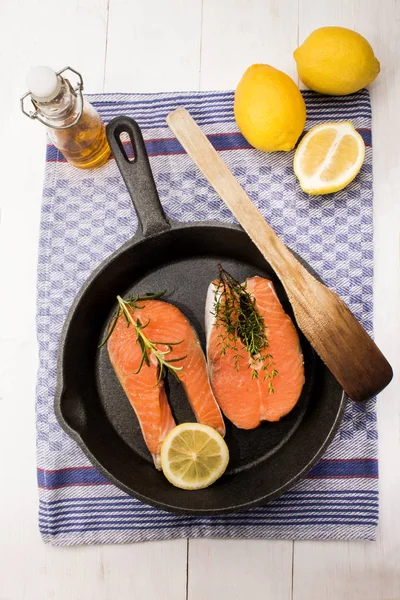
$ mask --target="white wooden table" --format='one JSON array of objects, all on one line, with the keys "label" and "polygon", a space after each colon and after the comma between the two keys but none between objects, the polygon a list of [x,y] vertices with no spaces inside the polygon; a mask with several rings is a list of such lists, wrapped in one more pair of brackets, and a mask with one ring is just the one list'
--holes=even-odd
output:
[{"label": "white wooden table", "polygon": [[[400,0],[1,0],[0,5],[0,163],[1,167],[0,282],[0,474],[0,600],[157,600],[223,600],[257,598],[268,600],[400,600],[400,412],[399,407],[400,331],[400,156],[398,140],[400,133]],[[246,67],[255,62],[267,62],[296,77],[293,51],[316,26],[340,25],[355,29],[369,38],[382,65],[382,72],[372,87],[373,110],[375,218],[375,337],[395,369],[395,381],[379,397],[381,515],[377,543],[329,542],[180,540],[121,546],[54,548],[42,544],[37,527],[34,402],[37,353],[35,334],[35,290],[39,217],[44,164],[45,131],[38,123],[31,123],[19,113],[19,96],[25,89],[25,75],[31,64],[47,64],[56,69],[68,64],[83,72],[86,92],[221,89],[234,88]]]}]

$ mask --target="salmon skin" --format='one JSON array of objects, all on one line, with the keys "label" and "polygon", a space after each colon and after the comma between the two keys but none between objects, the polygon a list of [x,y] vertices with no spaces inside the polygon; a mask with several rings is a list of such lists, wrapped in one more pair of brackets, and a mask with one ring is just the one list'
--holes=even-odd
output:
[{"label": "salmon skin", "polygon": [[[242,429],[252,429],[260,425],[262,421],[277,421],[292,410],[299,398],[305,381],[303,357],[297,332],[290,318],[285,312],[277,296],[272,281],[257,276],[246,279],[246,289],[255,300],[255,307],[264,320],[265,330],[269,346],[259,356],[252,360],[239,338],[236,342],[236,348],[230,347],[221,352],[221,341],[227,338],[224,324],[217,321],[214,313],[215,295],[219,293],[218,281],[211,283],[207,294],[206,309],[207,353],[210,379],[216,399],[224,414],[233,424]],[[261,366],[270,363],[268,369],[263,371]],[[272,357],[267,360],[262,356],[267,353]],[[257,377],[254,377],[253,369],[258,370]],[[278,373],[267,377],[274,370]]]},{"label": "salmon skin", "polygon": [[[111,363],[138,419],[145,442],[153,458],[156,468],[160,469],[160,452],[162,443],[170,430],[176,426],[165,391],[163,380],[159,380],[159,364],[153,353],[149,358],[150,366],[144,363],[138,372],[142,357],[142,350],[138,341],[136,332],[133,326],[128,327],[125,317],[121,314],[107,343],[107,347]],[[173,365],[184,369],[176,373],[183,386],[192,409],[198,422],[214,427],[221,435],[225,435],[225,427],[222,415],[211,388],[205,358],[196,333],[183,313],[176,307],[164,301],[156,300],[140,301],[140,308],[131,309],[131,313],[135,320],[139,319],[142,324],[149,323],[144,330],[147,339],[153,342],[182,343],[172,346],[172,351],[164,357],[167,361],[185,357],[182,361],[174,362]],[[159,343],[156,350],[166,351],[168,346]]]}]

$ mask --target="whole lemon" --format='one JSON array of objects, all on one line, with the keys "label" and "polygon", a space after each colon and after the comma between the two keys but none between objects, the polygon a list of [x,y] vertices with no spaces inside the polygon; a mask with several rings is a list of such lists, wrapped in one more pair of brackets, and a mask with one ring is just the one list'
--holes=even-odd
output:
[{"label": "whole lemon", "polygon": [[306,114],[306,107],[302,96],[297,86],[288,75],[266,64],[254,64],[247,69],[237,87],[234,100],[234,113],[237,124],[242,134],[251,145],[260,150],[269,152],[278,150],[289,151],[293,149],[305,126]]},{"label": "whole lemon", "polygon": [[380,72],[380,63],[375,57],[372,47],[364,37],[350,29],[339,27],[323,27],[312,32],[300,47],[295,50],[294,55],[300,79],[309,88],[323,94],[334,95],[345,95],[354,93],[372,82]]}]

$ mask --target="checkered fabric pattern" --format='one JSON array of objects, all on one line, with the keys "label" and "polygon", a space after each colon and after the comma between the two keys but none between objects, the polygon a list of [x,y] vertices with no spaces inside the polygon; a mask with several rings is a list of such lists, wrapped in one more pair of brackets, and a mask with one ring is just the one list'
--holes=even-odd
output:
[{"label": "checkered fabric pattern", "polygon": [[[38,276],[37,328],[40,353],[37,393],[37,428],[38,476],[40,500],[39,522],[43,540],[54,544],[103,543],[186,537],[229,537],[374,539],[378,515],[378,485],[377,440],[375,399],[363,404],[348,403],[340,429],[320,463],[292,490],[266,506],[243,513],[205,518],[175,516],[144,505],[108,483],[90,464],[75,442],[62,431],[56,420],[53,407],[56,379],[58,341],[64,319],[77,292],[95,267],[134,234],[138,222],[130,199],[113,159],[101,169],[89,172],[72,168],[54,147],[48,145],[41,224]],[[203,92],[172,94],[98,95],[88,97],[106,121],[122,113],[135,118],[141,126],[160,198],[166,212],[171,218],[181,221],[214,220],[233,223],[234,218],[173,137],[165,122],[165,115],[179,104],[187,107],[262,213],[287,245],[300,254],[345,301],[371,334],[373,325],[373,241],[371,116],[369,94],[365,90],[345,98],[331,98],[304,91],[307,108],[307,129],[323,121],[351,120],[366,142],[366,159],[359,175],[345,190],[329,196],[311,197],[301,191],[292,169],[293,153],[262,153],[250,147],[238,132],[232,112],[233,92]]]}]

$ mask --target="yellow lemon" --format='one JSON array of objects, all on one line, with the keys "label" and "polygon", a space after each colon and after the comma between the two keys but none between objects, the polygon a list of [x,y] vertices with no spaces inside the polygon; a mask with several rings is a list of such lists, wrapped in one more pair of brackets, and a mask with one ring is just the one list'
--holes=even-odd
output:
[{"label": "yellow lemon", "polygon": [[319,194],[326,194],[338,191],[347,186],[356,176],[360,170],[364,159],[365,147],[363,139],[350,122],[338,122],[326,123],[314,127],[305,135],[296,150],[294,161],[294,170],[302,188],[306,193],[314,195]]},{"label": "yellow lemon", "polygon": [[300,79],[309,88],[323,94],[334,95],[345,95],[353,93],[368,85],[376,78],[380,71],[380,63],[375,57],[372,47],[364,37],[354,31],[340,27],[322,27],[311,33],[300,47],[295,50],[294,55]]},{"label": "yellow lemon", "polygon": [[197,423],[184,423],[172,429],[165,439],[161,449],[161,464],[164,475],[174,486],[188,490],[197,490],[207,487],[217,480],[224,472],[229,460],[229,453],[227,445],[219,433],[209,426]]},{"label": "yellow lemon", "polygon": [[269,152],[278,150],[289,151],[293,149],[304,128],[306,117],[306,107],[302,96],[297,86],[288,75],[266,64],[256,64],[249,67],[244,74],[236,89],[234,103],[234,113],[237,124],[242,134],[251,145],[260,150]]}]

